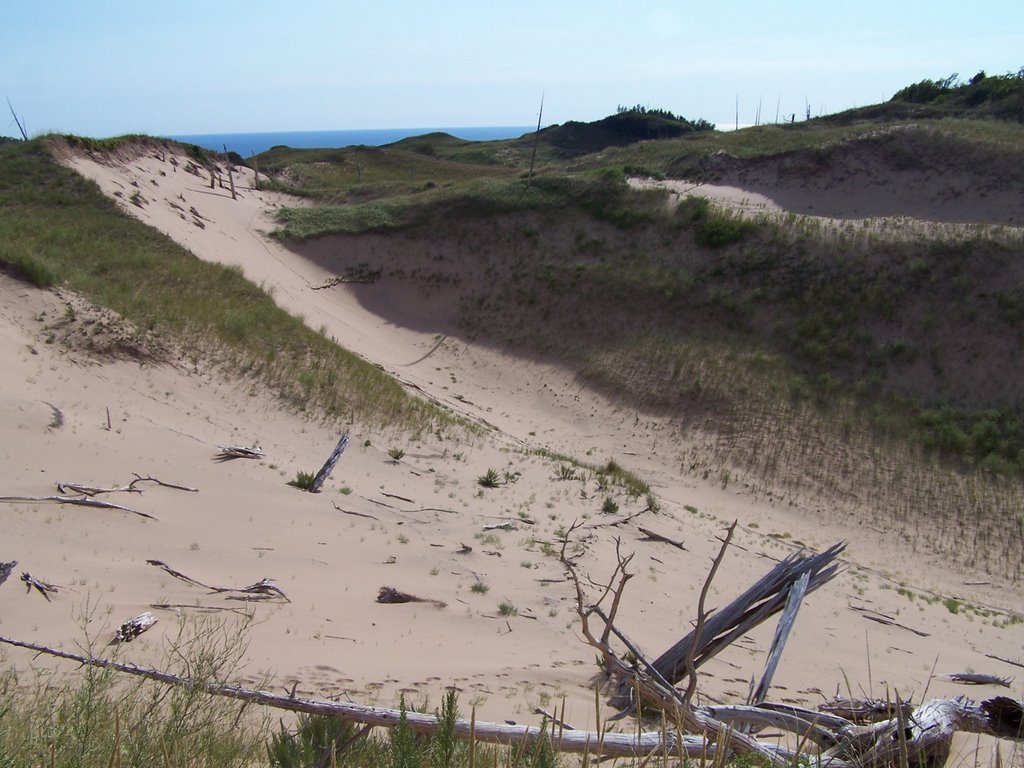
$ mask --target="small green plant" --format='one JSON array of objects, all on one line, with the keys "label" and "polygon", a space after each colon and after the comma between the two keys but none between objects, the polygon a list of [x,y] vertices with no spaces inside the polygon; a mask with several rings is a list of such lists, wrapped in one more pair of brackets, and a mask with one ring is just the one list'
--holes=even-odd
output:
[{"label": "small green plant", "polygon": [[393,447],[388,450],[388,454],[391,459],[392,463],[398,464],[403,458],[405,454],[404,449],[397,447]]},{"label": "small green plant", "polygon": [[949,612],[954,615],[958,615],[960,612],[963,606],[962,602],[954,598],[950,597],[943,600],[943,603]]},{"label": "small green plant", "polygon": [[601,510],[603,513],[610,514],[618,512],[619,508],[618,504],[611,496],[607,496],[603,502]]},{"label": "small green plant", "polygon": [[489,585],[479,581],[474,583],[471,587],[471,591],[478,594],[486,594],[489,590]]},{"label": "small green plant", "polygon": [[397,541],[401,544],[406,544],[409,542],[409,538],[405,534],[399,533],[397,536]]},{"label": "small green plant", "polygon": [[558,469],[556,479],[563,481],[569,481],[577,479],[575,468],[570,465],[565,464],[561,464]]},{"label": "small green plant", "polygon": [[288,485],[295,487],[301,490],[308,491],[312,488],[315,474],[299,470],[293,479],[287,482]]},{"label": "small green plant", "polygon": [[511,603],[507,601],[504,601],[499,604],[498,609],[500,615],[504,617],[518,616],[518,609]]},{"label": "small green plant", "polygon": [[500,477],[497,471],[490,467],[485,473],[477,478],[477,481],[479,485],[485,488],[497,488],[500,484]]},{"label": "small green plant", "polygon": [[346,485],[339,489],[339,492],[343,495],[350,495],[352,492],[352,488]]}]

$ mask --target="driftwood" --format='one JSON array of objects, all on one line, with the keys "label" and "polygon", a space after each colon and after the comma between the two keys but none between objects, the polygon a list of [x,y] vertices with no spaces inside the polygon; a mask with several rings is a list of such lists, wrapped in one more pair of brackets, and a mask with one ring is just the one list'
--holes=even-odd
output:
[{"label": "driftwood", "polygon": [[96,499],[84,494],[80,496],[61,495],[32,497],[18,496],[0,496],[0,502],[38,502],[51,501],[66,504],[124,511],[149,519],[156,520],[154,516],[128,507]]},{"label": "driftwood", "polygon": [[399,604],[412,602],[429,603],[434,605],[439,608],[443,608],[447,606],[445,602],[438,600],[423,598],[400,591],[392,587],[382,586],[379,591],[376,602],[384,604]]},{"label": "driftwood", "polygon": [[280,598],[287,602],[291,602],[287,595],[269,578],[264,578],[253,584],[243,588],[209,585],[186,575],[162,561],[154,559],[148,559],[147,564],[160,568],[171,576],[192,585],[209,590],[211,594],[232,593],[240,593],[236,595],[227,597],[227,599],[238,600],[263,600]]},{"label": "driftwood", "polygon": [[993,685],[1005,687],[1010,687],[1014,678],[1006,677],[1000,677],[993,675],[977,673],[964,673],[951,673],[945,676],[953,682],[971,685]]},{"label": "driftwood", "polygon": [[347,433],[343,433],[331,454],[320,470],[314,478],[309,488],[309,493],[319,493],[320,489],[331,473],[340,459],[348,444],[349,440]]},{"label": "driftwood", "polygon": [[151,628],[157,621],[150,612],[145,612],[123,623],[116,631],[113,639],[110,644],[113,645],[130,642]]},{"label": "driftwood", "polygon": [[126,485],[107,488],[86,485],[79,483],[57,483],[57,489],[60,494],[72,493],[90,497],[105,493],[115,493],[119,492],[134,493],[140,493],[144,492],[137,485],[143,482],[153,482],[160,486],[183,491],[196,493],[199,489],[183,485],[165,482],[153,477],[143,477],[133,472],[134,479]]},{"label": "driftwood", "polygon": [[13,571],[13,570],[17,565],[19,561],[12,561],[8,562],[0,562],[0,586],[4,583]]},{"label": "driftwood", "polygon": [[41,581],[33,577],[28,571],[22,573],[21,577],[21,581],[26,584],[26,592],[30,593],[33,588],[41,594],[48,602],[52,602],[50,596],[51,593],[55,594],[59,591],[57,586],[52,584]]},{"label": "driftwood", "polygon": [[215,461],[222,462],[240,458],[249,459],[260,459],[264,456],[262,448],[258,446],[254,447],[240,446],[218,446],[220,453],[214,456]]},{"label": "driftwood", "polygon": [[[104,668],[172,685],[193,687],[197,685],[210,694],[294,712],[331,717],[372,726],[389,727],[397,726],[402,713],[395,709],[359,705],[351,703],[310,699],[213,682],[200,682],[157,670],[64,651],[33,643],[0,637],[1,643],[95,667]],[[680,739],[676,733],[668,732],[663,740],[662,732],[626,733],[571,731],[564,729],[552,739],[556,749],[569,753],[587,753],[593,756],[640,756],[654,754],[685,755],[694,758],[714,755],[715,746],[698,737],[685,735]],[[474,738],[482,742],[510,745],[527,743],[538,738],[551,737],[551,729],[541,726],[514,725],[458,719],[454,728],[455,736],[460,739]],[[441,728],[436,716],[413,712],[405,712],[407,726],[416,733],[432,734]]]},{"label": "driftwood", "polygon": [[[576,608],[585,640],[600,653],[605,671],[616,679],[629,681],[637,700],[663,711],[662,729],[651,732],[610,733],[606,726],[594,732],[573,731],[561,726],[556,737],[549,726],[522,726],[459,720],[455,726],[455,736],[505,744],[523,743],[536,738],[551,738],[557,751],[586,753],[596,760],[604,756],[664,756],[713,757],[717,752],[754,753],[771,765],[784,766],[798,759],[812,759],[816,765],[831,768],[940,768],[948,758],[953,732],[962,731],[1024,741],[1024,703],[1002,696],[976,703],[964,697],[931,700],[916,707],[897,699],[898,705],[881,712],[874,701],[870,724],[860,726],[847,717],[787,705],[731,706],[693,706],[689,697],[681,695],[614,625],[625,587],[632,575],[628,569],[633,555],[623,555],[616,543],[617,566],[607,583],[585,580],[602,594],[593,606],[584,598],[583,580],[565,550],[576,524],[563,539],[561,559],[576,595]],[[318,700],[277,694],[220,683],[196,681],[168,673],[0,637],[2,643],[169,684],[199,687],[209,693],[296,712],[333,717],[370,726],[394,727],[402,714],[397,710]],[[416,733],[433,733],[440,729],[437,717],[407,712],[406,723]],[[790,732],[798,744],[796,751],[756,736],[765,727]],[[636,652],[634,661],[626,662],[609,644],[612,634]],[[832,566],[817,560],[818,569],[804,568],[797,579],[808,583]],[[380,591],[385,595],[423,600],[386,587]],[[790,591],[787,617],[794,614],[799,598]],[[593,617],[600,618],[605,627],[599,638],[591,624]],[[690,650],[688,664],[692,684],[695,654]],[[727,536],[715,564],[719,564],[730,540]],[[707,650],[698,631],[694,645]],[[718,613],[704,617],[708,626]],[[705,583],[706,593],[714,568]],[[607,613],[600,606],[610,601]]]},{"label": "driftwood", "polygon": [[685,547],[683,542],[674,540],[668,537],[643,527],[638,527],[638,529],[644,536],[639,540],[644,541],[652,541],[665,543],[685,551]]},{"label": "driftwood", "polygon": [[819,710],[859,724],[873,723],[898,717],[909,717],[912,709],[908,702],[860,698],[840,698],[834,699],[819,706]]},{"label": "driftwood", "polygon": [[809,555],[798,553],[789,556],[780,562],[765,576],[732,602],[709,616],[700,631],[695,629],[654,660],[653,664],[660,674],[674,684],[687,676],[686,656],[693,649],[693,668],[698,669],[720,651],[753,628],[783,609],[790,589],[803,573],[809,573],[807,593],[813,592],[840,572],[841,567],[836,561],[845,548],[845,543],[839,543],[819,554]]}]

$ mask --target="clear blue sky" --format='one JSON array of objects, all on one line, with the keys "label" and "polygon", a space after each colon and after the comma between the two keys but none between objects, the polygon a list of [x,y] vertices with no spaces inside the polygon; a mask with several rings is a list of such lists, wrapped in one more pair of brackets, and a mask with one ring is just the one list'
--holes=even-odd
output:
[{"label": "clear blue sky", "polygon": [[[294,130],[521,125],[534,124],[542,92],[545,96],[544,124],[596,119],[613,112],[618,104],[646,104],[731,127],[738,96],[741,123],[751,123],[760,98],[763,119],[774,120],[775,112],[803,114],[806,98],[815,114],[882,101],[906,84],[957,72],[966,79],[982,68],[994,75],[1024,67],[1024,2],[862,1],[704,0],[609,2],[602,0],[379,0],[362,3],[321,0],[46,0],[9,2],[0,13],[0,98],[8,97],[32,134],[54,130],[98,137],[134,132],[166,134]],[[0,134],[18,134],[3,101]]]}]

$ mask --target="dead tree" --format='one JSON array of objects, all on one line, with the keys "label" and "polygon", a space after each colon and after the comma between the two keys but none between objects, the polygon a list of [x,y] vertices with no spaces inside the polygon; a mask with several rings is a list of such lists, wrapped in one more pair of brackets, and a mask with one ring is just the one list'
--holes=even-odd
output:
[{"label": "dead tree", "polygon": [[320,489],[329,476],[340,459],[342,454],[346,448],[349,440],[347,433],[341,436],[332,453],[313,480],[309,488],[309,493],[319,493]]},{"label": "dead tree", "polygon": [[237,200],[236,191],[233,176],[233,166],[231,158],[227,150],[226,145],[222,145],[224,149],[226,164],[228,172],[231,195],[233,200]]},{"label": "dead tree", "polygon": [[11,114],[18,127],[24,141],[28,141],[29,138],[25,129],[21,121],[15,112],[8,97],[7,101]]}]

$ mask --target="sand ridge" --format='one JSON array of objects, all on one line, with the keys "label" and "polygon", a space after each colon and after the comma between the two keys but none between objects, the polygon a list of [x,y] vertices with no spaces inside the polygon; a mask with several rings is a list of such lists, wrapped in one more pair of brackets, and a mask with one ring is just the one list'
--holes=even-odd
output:
[{"label": "sand ridge", "polygon": [[[275,686],[317,696],[342,695],[391,705],[400,691],[435,704],[444,685],[456,685],[484,718],[530,722],[532,709],[566,697],[568,721],[580,728],[592,723],[594,655],[579,639],[565,575],[550,550],[562,529],[581,519],[582,566],[597,580],[610,575],[616,538],[637,557],[620,625],[653,657],[687,632],[698,593],[724,525],[738,518],[737,542],[711,592],[713,605],[732,598],[800,542],[819,548],[848,539],[850,569],[807,599],[778,672],[771,699],[814,705],[851,682],[854,694],[921,693],[935,673],[971,670],[1012,676],[1014,669],[985,655],[1017,659],[1024,644],[1024,625],[1007,619],[1024,611],[1020,592],[975,573],[955,572],[892,536],[761,496],[689,477],[678,466],[683,438],[665,421],[622,408],[582,388],[568,371],[476,346],[461,337],[442,308],[418,327],[402,327],[371,315],[347,286],[316,290],[334,276],[267,238],[274,207],[292,202],[252,188],[251,177],[238,170],[239,200],[183,169],[188,158],[148,154],[112,164],[78,156],[69,163],[117,198],[128,213],[168,234],[201,258],[238,265],[252,281],[272,287],[275,301],[417,389],[497,429],[468,441],[378,433],[355,424],[349,449],[321,495],[304,494],[284,484],[297,470],[316,470],[337,440],[339,429],[289,412],[264,393],[196,367],[90,357],[47,339],[66,309],[59,295],[0,278],[0,348],[9,362],[0,373],[1,493],[13,495],[49,495],[57,482],[124,484],[135,472],[199,488],[197,495],[157,487],[120,501],[157,517],[151,521],[120,512],[28,503],[0,505],[5,534],[1,558],[63,587],[50,604],[11,580],[0,588],[0,633],[68,647],[82,636],[79,617],[88,604],[97,634],[157,603],[238,608],[145,564],[154,557],[205,583],[243,586],[270,576],[292,602],[254,604],[255,624],[249,631],[251,680],[267,669]],[[751,676],[759,676],[774,625],[770,622],[708,664],[699,689],[708,700],[742,701]],[[558,480],[558,462],[530,452],[544,446],[599,464],[612,457],[650,482],[663,507],[659,513],[642,512],[647,502],[584,480]],[[188,608],[156,610],[157,627],[123,650],[132,661],[152,659]],[[445,609],[424,604],[380,605],[373,600],[383,584],[446,603]],[[218,444],[262,445],[264,460],[215,463]],[[639,524],[684,542],[686,550],[640,540]],[[491,467],[508,482],[486,491],[475,480]],[[929,694],[963,693],[963,688],[935,678]],[[614,516],[599,512],[608,494],[620,505]],[[518,615],[502,616],[499,604],[515,605]],[[141,207],[128,200],[135,189],[147,200]],[[406,453],[397,463],[387,453],[395,446]],[[870,614],[889,617],[889,626],[867,619]]]}]

